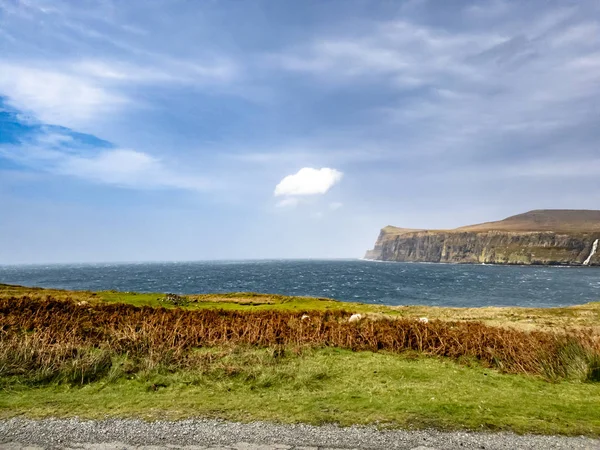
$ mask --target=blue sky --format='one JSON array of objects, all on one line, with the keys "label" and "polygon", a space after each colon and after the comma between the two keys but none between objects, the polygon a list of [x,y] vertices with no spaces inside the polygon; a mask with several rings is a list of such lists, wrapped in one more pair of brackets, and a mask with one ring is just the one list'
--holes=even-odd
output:
[{"label": "blue sky", "polygon": [[0,0],[0,264],[61,262],[330,257],[358,257],[371,247],[382,225],[446,228],[495,219],[537,208],[600,208],[600,4],[596,1],[321,1],[190,1],[176,0],[80,1]]}]

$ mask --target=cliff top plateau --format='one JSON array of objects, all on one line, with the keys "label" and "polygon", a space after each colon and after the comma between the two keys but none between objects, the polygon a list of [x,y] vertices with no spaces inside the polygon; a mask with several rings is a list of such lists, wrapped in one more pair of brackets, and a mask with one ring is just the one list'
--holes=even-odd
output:
[{"label": "cliff top plateau", "polygon": [[544,231],[574,233],[591,232],[600,232],[600,210],[535,210],[509,217],[503,220],[465,226],[449,230],[434,230],[399,228],[392,226],[385,227],[382,231],[389,235],[398,235],[420,231],[469,232],[501,231],[512,232],[534,232]]}]

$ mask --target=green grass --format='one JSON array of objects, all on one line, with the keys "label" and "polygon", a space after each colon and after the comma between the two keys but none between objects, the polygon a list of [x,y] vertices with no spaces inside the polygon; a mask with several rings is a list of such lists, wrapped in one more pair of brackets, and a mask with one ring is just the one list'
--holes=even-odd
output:
[{"label": "green grass", "polygon": [[[236,310],[251,310],[256,311],[265,310],[288,311],[315,311],[338,310],[348,310],[367,313],[375,313],[384,312],[394,315],[400,315],[399,311],[367,304],[341,302],[330,299],[307,297],[292,297],[276,295],[251,293],[227,293],[225,294],[206,294],[185,296],[191,300],[185,309],[213,309]],[[102,291],[96,293],[98,300],[111,303],[126,303],[138,306],[157,306],[174,307],[171,305],[165,304],[158,301],[165,295],[160,293],[141,294],[131,293],[123,293],[112,291]]]},{"label": "green grass", "polygon": [[283,422],[357,424],[375,424],[386,427],[433,427],[444,429],[510,430],[520,432],[600,435],[600,384],[571,382],[549,383],[535,377],[506,375],[473,364],[467,365],[439,359],[364,352],[357,353],[335,349],[307,350],[299,355],[289,352],[282,356],[271,349],[237,349],[203,349],[207,362],[193,371],[170,373],[158,370],[129,375],[124,371],[111,374],[104,380],[80,386],[54,384],[35,387],[22,385],[17,379],[3,380],[0,398],[0,417],[56,417],[77,416],[87,418],[120,417],[139,417],[149,419],[178,419],[192,417],[211,417],[243,421],[260,420]]},{"label": "green grass", "polygon": [[[186,309],[207,309],[216,308],[228,310],[261,310],[306,311],[347,310],[368,313],[384,313],[398,316],[402,312],[391,307],[365,304],[356,302],[342,302],[326,298],[288,296],[273,294],[265,294],[250,292],[237,292],[235,293],[201,294],[186,295],[190,302]],[[165,297],[165,293],[144,293],[112,291],[70,291],[66,290],[37,288],[0,284],[0,297],[20,296],[27,295],[36,298],[48,296],[59,299],[71,298],[75,300],[92,302],[125,303],[137,306],[168,307],[174,307],[159,300]]]}]

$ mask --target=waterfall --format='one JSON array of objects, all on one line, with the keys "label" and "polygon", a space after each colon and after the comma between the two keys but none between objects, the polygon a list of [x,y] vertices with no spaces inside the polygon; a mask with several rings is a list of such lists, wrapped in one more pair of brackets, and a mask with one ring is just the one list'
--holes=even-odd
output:
[{"label": "waterfall", "polygon": [[596,239],[593,244],[593,246],[590,254],[587,258],[583,263],[583,265],[589,265],[590,262],[592,257],[593,257],[596,252],[598,247],[599,239]]}]

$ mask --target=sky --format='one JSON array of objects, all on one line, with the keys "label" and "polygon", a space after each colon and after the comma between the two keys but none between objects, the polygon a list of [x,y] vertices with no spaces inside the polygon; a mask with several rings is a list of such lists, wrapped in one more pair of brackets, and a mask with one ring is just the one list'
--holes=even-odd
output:
[{"label": "sky", "polygon": [[380,228],[389,224],[409,228],[447,228],[493,220],[540,208],[600,209],[600,4],[597,0],[465,1],[406,0],[207,1],[171,0],[0,0],[0,264],[282,258],[356,258],[372,247]]}]

